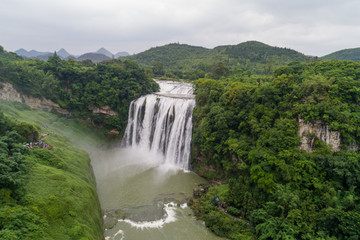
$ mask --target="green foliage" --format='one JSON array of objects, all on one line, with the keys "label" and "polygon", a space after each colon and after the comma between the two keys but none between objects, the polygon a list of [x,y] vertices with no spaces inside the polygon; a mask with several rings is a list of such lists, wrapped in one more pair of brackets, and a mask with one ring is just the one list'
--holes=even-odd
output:
[{"label": "green foliage", "polygon": [[39,139],[39,131],[37,127],[36,127],[32,124],[24,122],[22,122],[17,124],[12,128],[23,137],[22,140],[22,142],[37,142]]},{"label": "green foliage", "polygon": [[229,71],[227,67],[221,62],[219,62],[219,63],[211,65],[209,68],[209,72],[208,77],[211,78],[216,79],[220,79],[222,77],[227,75]]},{"label": "green foliage", "polygon": [[226,196],[229,192],[227,185],[222,185],[220,186],[211,188],[205,195],[198,199],[194,199],[193,205],[191,206],[194,210],[197,217],[205,221],[206,226],[217,235],[231,239],[254,239],[254,234],[253,236],[254,229],[250,226],[248,222],[240,218],[234,217],[231,211],[236,211],[236,209],[231,207],[224,208],[229,203],[224,201],[228,198]]},{"label": "green foliage", "polygon": [[[0,136],[0,239],[102,239],[102,221],[99,202],[95,188],[95,181],[89,159],[86,153],[70,144],[67,139],[57,134],[48,135],[43,141],[53,146],[53,150],[36,148],[29,150],[21,145],[25,139],[31,141],[39,137],[38,128],[29,123],[16,122],[6,117],[0,111],[0,122],[4,128]],[[20,112],[29,111],[21,108]],[[6,104],[8,108],[10,104]]]},{"label": "green foliage", "polygon": [[[283,65],[295,61],[305,61],[309,59],[300,53],[290,49],[274,47],[255,41],[250,41],[236,45],[222,46],[212,49],[208,49],[201,47],[190,46],[185,44],[174,43],[159,47],[152,48],[144,52],[134,55],[121,58],[128,59],[137,61],[141,66],[154,69],[154,75],[163,75],[164,70],[168,77],[173,77],[194,80],[205,77],[217,79],[228,74],[236,74],[240,71],[244,74],[254,73],[270,75],[276,66]],[[159,63],[163,63],[163,71]],[[231,71],[228,73],[228,68]],[[157,64],[158,67],[154,68]]]},{"label": "green foliage", "polygon": [[[129,61],[110,60],[95,64],[86,64],[72,60],[65,61],[60,59],[57,55],[51,56],[48,61],[32,60],[14,62],[0,57],[0,81],[12,83],[16,89],[25,94],[41,98],[47,98],[57,103],[63,108],[71,112],[72,116],[84,119],[91,117],[94,123],[100,126],[104,126],[105,130],[109,130],[115,128],[122,132],[126,124],[128,108],[131,101],[142,95],[158,90],[157,84],[148,78],[144,70],[139,67],[135,62]],[[104,115],[100,114],[100,116],[92,113],[91,108],[107,106],[119,114],[117,121],[110,121],[112,125],[108,125]]]},{"label": "green foliage", "polygon": [[164,69],[163,63],[158,61],[158,62],[155,63],[153,67],[153,70],[152,70],[156,77],[157,76],[163,76],[165,72]]},{"label": "green foliage", "polygon": [[360,61],[360,48],[354,48],[352,49],[345,49],[331,53],[320,58],[323,60],[347,60],[356,61],[356,62]]},{"label": "green foliage", "polygon": [[[218,80],[200,79],[195,81],[197,105],[194,110],[192,166],[200,173],[213,171],[205,177],[221,178],[227,182],[228,190],[222,195],[227,204],[228,213],[248,219],[254,228],[257,239],[356,239],[359,235],[358,209],[360,205],[360,194],[358,177],[360,173],[360,153],[356,150],[348,150],[360,144],[360,91],[360,64],[347,61],[328,61],[324,62],[304,63],[294,62],[275,70],[272,79],[253,76],[250,78],[241,74],[237,77],[231,76]],[[299,149],[300,141],[298,134],[299,117],[308,122],[320,121],[332,131],[339,131],[341,136],[341,151],[335,154],[327,144],[315,139],[312,154]],[[222,220],[217,223],[214,216],[221,219],[221,213],[213,213],[210,207],[204,207],[202,218],[211,221],[209,227],[220,234],[220,229],[226,230]],[[208,206],[207,201],[202,201],[203,205]]]}]

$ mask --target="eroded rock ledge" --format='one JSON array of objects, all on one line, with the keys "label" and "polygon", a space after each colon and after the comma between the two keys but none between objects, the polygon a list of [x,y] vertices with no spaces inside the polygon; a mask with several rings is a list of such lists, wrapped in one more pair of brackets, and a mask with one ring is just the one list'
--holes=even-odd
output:
[{"label": "eroded rock ledge", "polygon": [[303,119],[299,118],[299,135],[301,138],[301,144],[299,148],[308,152],[308,153],[314,151],[314,146],[315,140],[319,140],[328,144],[332,146],[332,152],[338,152],[342,149],[340,148],[341,144],[341,137],[339,131],[334,131],[330,130],[328,125],[323,122],[319,120],[312,123],[305,122]]},{"label": "eroded rock ledge", "polygon": [[112,110],[111,110],[110,106],[106,105],[105,106],[97,107],[89,107],[89,110],[91,110],[93,114],[103,114],[107,117],[113,116],[117,116],[118,114],[118,113]]}]

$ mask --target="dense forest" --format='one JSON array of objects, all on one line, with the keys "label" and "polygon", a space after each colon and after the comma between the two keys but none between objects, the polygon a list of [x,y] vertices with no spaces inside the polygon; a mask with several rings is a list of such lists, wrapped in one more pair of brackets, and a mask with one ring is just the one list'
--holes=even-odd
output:
[{"label": "dense forest", "polygon": [[353,48],[351,49],[344,49],[321,57],[322,60],[347,60],[356,61],[356,62],[360,61],[360,48]]},{"label": "dense forest", "polygon": [[[36,60],[31,60],[21,61],[19,56],[12,53],[8,53],[1,48],[0,51],[0,82],[9,82],[13,84],[15,88],[24,94],[31,95],[35,97],[50,99],[62,107],[70,112],[72,117],[86,119],[91,118],[93,123],[108,131],[116,128],[121,133],[126,125],[127,115],[130,102],[140,96],[158,90],[157,84],[148,78],[143,70],[134,61],[129,61],[111,60],[96,64],[86,60],[79,62],[72,60],[65,61],[60,59],[56,54],[50,57],[48,61]],[[92,114],[91,108],[107,106],[117,112],[118,116],[113,116],[107,117],[102,114]]]},{"label": "dense forest", "polygon": [[257,41],[249,41],[235,45],[231,45],[221,46],[211,49],[175,43],[153,48],[138,54],[121,58],[122,59],[130,59],[136,61],[157,77],[163,76],[166,78],[181,78],[194,80],[205,77],[216,79],[232,71],[224,71],[220,76],[215,72],[219,70],[219,66],[228,70],[260,74],[271,74],[276,67],[287,64],[293,61],[312,61],[312,57],[307,57],[303,54],[293,50],[285,48],[273,47]]},{"label": "dense forest", "polygon": [[[195,200],[192,207],[200,218],[204,219],[208,227],[217,234],[232,239],[360,239],[360,192],[358,187],[360,183],[360,155],[357,150],[360,142],[360,64],[349,61],[320,61],[312,63],[294,62],[276,69],[273,77],[250,76],[223,78],[219,80],[201,79],[195,81],[197,106],[194,111],[193,148],[192,165],[198,173],[223,184],[211,187],[205,195]],[[333,152],[331,147],[314,136],[314,151],[309,153],[304,150],[300,150],[299,119],[309,122],[319,120],[333,131],[338,131],[341,135],[341,151]]]}]

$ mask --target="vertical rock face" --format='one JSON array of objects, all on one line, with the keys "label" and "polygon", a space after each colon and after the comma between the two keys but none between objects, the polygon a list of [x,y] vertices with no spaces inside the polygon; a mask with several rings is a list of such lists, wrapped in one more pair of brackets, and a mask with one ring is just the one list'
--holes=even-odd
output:
[{"label": "vertical rock face", "polygon": [[9,83],[3,83],[2,82],[3,86],[0,90],[0,99],[6,101],[18,102],[22,102],[21,94],[15,90],[11,84]]},{"label": "vertical rock face", "polygon": [[332,147],[332,151],[337,152],[341,150],[340,148],[341,142],[340,136],[340,132],[336,131],[331,131],[326,124],[319,120],[312,123],[308,123],[303,121],[305,120],[299,118],[299,135],[301,138],[301,144],[299,148],[304,150],[308,152],[308,153],[314,151],[314,146],[315,140],[319,140],[333,146]]}]

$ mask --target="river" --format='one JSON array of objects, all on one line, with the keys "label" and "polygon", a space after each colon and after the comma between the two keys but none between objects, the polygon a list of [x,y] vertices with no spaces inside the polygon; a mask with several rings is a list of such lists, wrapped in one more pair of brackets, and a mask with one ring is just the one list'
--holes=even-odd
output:
[{"label": "river", "polygon": [[191,209],[187,206],[186,201],[192,194],[193,188],[206,181],[189,170],[189,162],[192,125],[192,110],[195,105],[191,84],[170,82],[171,81],[158,81],[161,88],[158,93],[147,95],[133,101],[130,107],[128,124],[121,147],[104,152],[98,152],[92,156],[92,163],[96,177],[98,193],[104,214],[104,220],[106,227],[104,236],[106,240],[153,240],[170,240],[174,239],[199,240],[221,239],[208,230],[202,221],[196,220]]}]

